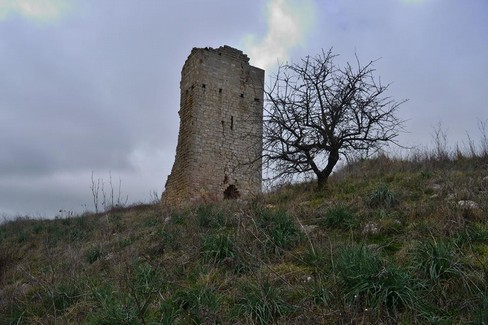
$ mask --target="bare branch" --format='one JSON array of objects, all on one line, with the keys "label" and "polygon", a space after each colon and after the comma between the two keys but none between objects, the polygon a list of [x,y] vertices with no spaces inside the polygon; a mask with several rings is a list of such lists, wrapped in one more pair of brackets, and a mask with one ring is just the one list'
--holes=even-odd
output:
[{"label": "bare branch", "polygon": [[406,101],[398,102],[384,95],[390,85],[383,85],[380,79],[374,77],[374,60],[363,66],[356,55],[355,66],[348,63],[342,68],[336,66],[333,61],[337,56],[331,51],[322,51],[321,55],[304,57],[299,63],[281,65],[273,79],[270,87],[265,91],[267,98],[264,117],[264,151],[263,160],[278,178],[289,177],[293,179],[293,175],[312,173],[317,177],[320,186],[324,185],[341,156],[356,155],[358,151],[375,152],[388,143],[396,143],[395,139],[403,128],[403,122],[396,117],[397,108]]}]

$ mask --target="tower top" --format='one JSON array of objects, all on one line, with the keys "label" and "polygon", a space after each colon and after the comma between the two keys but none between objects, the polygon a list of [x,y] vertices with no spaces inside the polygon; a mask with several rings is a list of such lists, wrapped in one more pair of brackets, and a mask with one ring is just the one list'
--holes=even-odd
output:
[{"label": "tower top", "polygon": [[215,49],[210,47],[200,48],[194,47],[191,52],[189,56],[189,57],[193,55],[198,52],[203,52],[205,51],[215,53],[219,55],[220,56],[225,56],[230,58],[234,58],[240,60],[244,60],[245,62],[249,62],[249,57],[240,50],[236,49],[227,45],[225,45]]}]

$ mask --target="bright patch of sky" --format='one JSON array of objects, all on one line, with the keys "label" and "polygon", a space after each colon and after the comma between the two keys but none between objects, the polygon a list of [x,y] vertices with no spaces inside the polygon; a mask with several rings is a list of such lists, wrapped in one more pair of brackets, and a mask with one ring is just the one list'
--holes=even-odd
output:
[{"label": "bright patch of sky", "polygon": [[70,7],[70,0],[0,0],[0,20],[7,19],[10,15],[15,14],[19,15],[29,20],[48,22],[54,21],[60,19],[67,11]]},{"label": "bright patch of sky", "polygon": [[304,1],[286,0],[269,0],[267,7],[266,15],[267,27],[267,31],[263,38],[259,38],[254,34],[247,35],[244,41],[244,45],[245,51],[251,59],[251,64],[264,69],[268,70],[279,62],[287,61],[292,49],[298,46],[305,46],[308,33],[311,31],[315,21],[315,5],[313,1],[309,0]]}]

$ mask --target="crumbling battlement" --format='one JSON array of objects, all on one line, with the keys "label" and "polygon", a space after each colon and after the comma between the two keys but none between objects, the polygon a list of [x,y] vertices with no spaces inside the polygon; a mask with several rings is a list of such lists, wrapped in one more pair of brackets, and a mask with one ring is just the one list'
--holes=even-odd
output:
[{"label": "crumbling battlement", "polygon": [[168,207],[178,209],[197,203],[236,198],[248,198],[261,192],[262,172],[261,160],[262,148],[263,98],[264,70],[249,65],[249,59],[243,52],[228,46],[224,46],[217,49],[207,48],[194,48],[183,66],[180,87],[180,127],[175,160],[171,173],[168,177],[161,202]]}]

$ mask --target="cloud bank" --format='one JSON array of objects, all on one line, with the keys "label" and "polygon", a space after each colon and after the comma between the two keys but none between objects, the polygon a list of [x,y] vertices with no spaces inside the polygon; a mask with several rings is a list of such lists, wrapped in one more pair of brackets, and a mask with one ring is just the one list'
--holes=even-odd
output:
[{"label": "cloud bank", "polygon": [[267,30],[266,34],[262,39],[258,39],[254,34],[246,35],[244,42],[245,51],[251,57],[251,64],[266,70],[274,66],[280,61],[285,61],[289,56],[292,49],[297,46],[305,46],[306,39],[314,24],[315,18],[315,3],[311,0],[302,1],[288,0],[268,0],[266,15],[267,26]]}]

